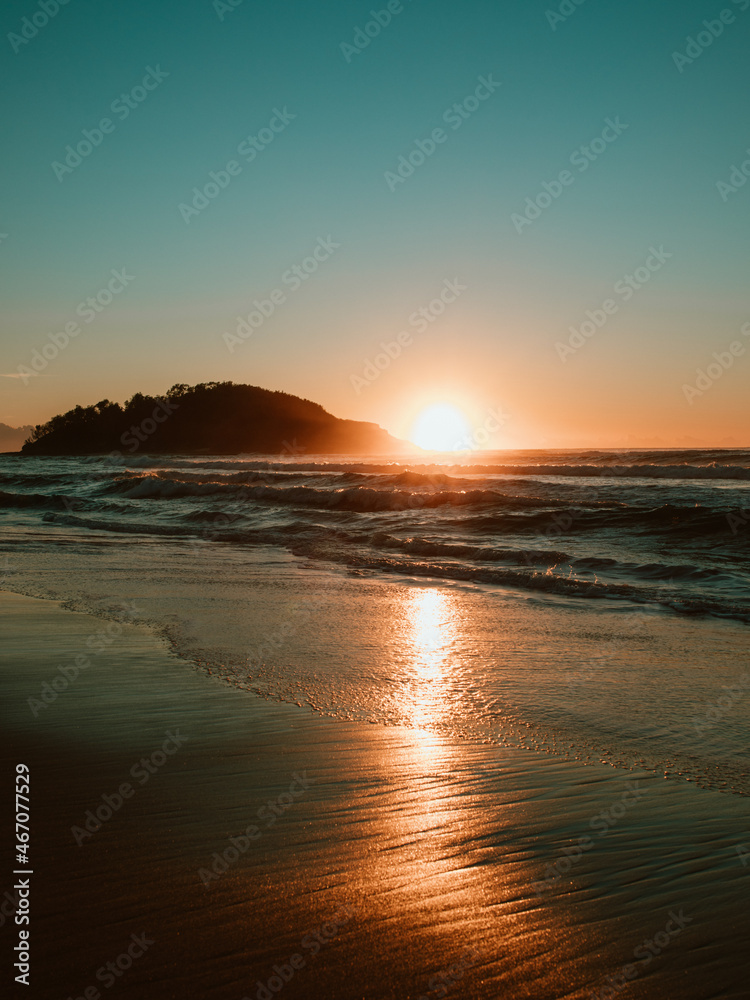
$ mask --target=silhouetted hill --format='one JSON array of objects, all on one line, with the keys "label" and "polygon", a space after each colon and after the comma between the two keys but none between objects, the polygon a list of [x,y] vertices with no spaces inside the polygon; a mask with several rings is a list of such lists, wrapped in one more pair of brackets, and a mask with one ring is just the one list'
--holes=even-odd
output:
[{"label": "silhouetted hill", "polygon": [[66,455],[99,454],[118,451],[126,455],[140,450],[145,453],[230,454],[249,453],[272,454],[397,454],[409,448],[406,443],[391,436],[376,424],[338,419],[313,402],[288,394],[230,382],[211,382],[191,387],[183,384],[173,386],[164,397],[151,397],[137,393],[123,405],[104,400],[93,406],[75,408],[35,427],[21,451],[26,455]]}]

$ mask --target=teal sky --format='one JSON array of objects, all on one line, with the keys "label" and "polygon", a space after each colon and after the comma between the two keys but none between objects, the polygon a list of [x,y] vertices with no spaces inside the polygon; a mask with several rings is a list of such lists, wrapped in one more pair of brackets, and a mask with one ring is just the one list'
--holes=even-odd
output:
[{"label": "teal sky", "polygon": [[[750,379],[748,275],[750,183],[722,197],[716,186],[749,157],[750,1],[667,0],[663,3],[586,0],[553,29],[547,14],[561,5],[527,0],[450,2],[409,0],[361,53],[341,51],[385,4],[343,2],[216,5],[209,0],[116,3],[69,0],[25,45],[12,38],[41,7],[30,0],[7,0],[2,10],[2,193],[0,269],[4,304],[0,422],[34,424],[76,404],[164,390],[174,383],[231,379],[314,398],[339,416],[373,420],[402,436],[422,405],[453,401],[480,427],[493,407],[508,416],[492,443],[498,446],[750,444],[746,402]],[[106,287],[114,268],[135,276],[93,320],[33,378],[10,378],[75,317],[77,304]],[[276,287],[285,299],[252,335],[230,352],[222,336]],[[673,255],[627,303],[612,291],[617,280],[644,264],[652,246]],[[519,234],[511,219],[567,168],[575,180]],[[392,191],[385,174],[440,126],[447,139]],[[188,223],[179,209],[233,159],[242,171]],[[610,296],[619,308],[596,333],[562,360],[559,346]],[[467,287],[422,334],[407,319],[455,279]],[[572,153],[600,135],[608,118],[628,126],[583,173],[569,161]],[[489,76],[502,84],[454,130],[442,117]],[[115,126],[69,174],[52,168],[104,118]],[[328,238],[339,245],[296,290],[281,277]],[[738,339],[745,350],[690,400],[683,388]],[[414,340],[368,384],[353,380],[404,329]],[[288,122],[250,163],[236,151],[243,140],[267,127],[278,111]],[[153,70],[167,74],[123,119],[111,106]],[[704,29],[706,19],[722,33],[681,72],[673,57]],[[734,23],[720,24],[721,10],[730,10]]]}]

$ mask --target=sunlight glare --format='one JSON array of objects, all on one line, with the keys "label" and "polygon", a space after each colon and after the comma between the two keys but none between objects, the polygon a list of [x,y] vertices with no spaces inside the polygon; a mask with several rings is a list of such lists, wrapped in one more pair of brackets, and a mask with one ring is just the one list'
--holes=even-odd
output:
[{"label": "sunlight glare", "polygon": [[421,412],[414,423],[410,437],[413,443],[426,450],[444,452],[464,450],[467,446],[471,436],[471,428],[463,413],[455,406],[443,402],[431,406]]}]

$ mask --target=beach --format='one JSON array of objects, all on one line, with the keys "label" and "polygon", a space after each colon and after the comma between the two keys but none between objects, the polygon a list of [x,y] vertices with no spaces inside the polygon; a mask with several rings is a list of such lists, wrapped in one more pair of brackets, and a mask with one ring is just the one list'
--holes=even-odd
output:
[{"label": "beach", "polygon": [[[2,458],[2,492],[3,768],[10,789],[16,765],[30,768],[30,902],[30,995],[92,1000],[101,997],[364,1000],[463,998],[738,998],[746,996],[750,804],[747,533],[740,528],[750,473],[747,453],[491,454],[433,467],[334,458],[141,456],[131,459]],[[11,921],[15,870],[8,856],[2,930],[9,954],[21,929]]]},{"label": "beach", "polygon": [[[20,761],[31,771],[32,995],[138,997],[318,997],[343,998],[496,997],[746,997],[747,877],[741,849],[748,836],[748,799],[632,768],[620,768],[407,727],[340,721],[242,691],[176,656],[154,630],[121,617],[74,613],[55,602],[3,594],[3,773],[9,777]],[[30,704],[83,649],[92,661],[35,716]],[[8,948],[15,929],[6,918],[1,932]],[[116,807],[123,783],[133,787]]]},{"label": "beach", "polygon": [[0,219],[5,314],[0,373],[0,997],[61,1000],[750,1000],[750,447],[747,400],[750,341],[744,238],[750,221],[750,149],[743,152],[750,0],[727,4],[507,3],[255,4],[238,0],[118,4],[12,0],[5,11],[6,210]]}]

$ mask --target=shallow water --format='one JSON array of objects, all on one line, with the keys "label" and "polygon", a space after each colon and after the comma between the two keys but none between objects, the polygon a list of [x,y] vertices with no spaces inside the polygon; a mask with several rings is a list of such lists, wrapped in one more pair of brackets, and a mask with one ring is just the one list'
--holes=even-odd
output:
[{"label": "shallow water", "polygon": [[159,628],[182,656],[265,697],[302,705],[334,718],[410,727],[485,741],[533,746],[556,754],[644,769],[750,795],[750,662],[747,626],[750,617],[749,453],[591,453],[481,456],[482,465],[407,466],[324,459],[135,458],[129,465],[94,459],[3,459],[0,463],[6,532],[2,547],[7,588],[64,599],[79,609],[112,615],[131,601],[133,618]]},{"label": "shallow water", "polygon": [[[32,996],[81,996],[103,963],[121,953],[134,932],[154,942],[117,983],[116,993],[127,1000],[268,997],[259,989],[294,952],[306,955],[306,964],[283,989],[283,998],[415,1000],[446,995],[478,999],[579,1000],[611,996],[609,982],[623,983],[623,966],[631,969],[626,996],[645,999],[727,1000],[746,996],[748,930],[746,844],[748,800],[635,771],[576,763],[529,750],[500,747],[413,728],[370,725],[320,718],[291,705],[269,704],[192,671],[121,610],[119,621],[68,613],[51,603],[5,595],[0,602],[0,628],[6,640],[0,653],[0,757],[5,774],[22,758],[32,771],[34,931]],[[34,718],[26,700],[83,649],[93,663]],[[131,780],[135,791],[78,846],[72,830],[125,779]],[[184,744],[144,782],[131,778],[133,764],[160,746],[166,733],[180,734]],[[309,786],[272,824],[266,807],[302,772]],[[344,906],[355,911],[313,956],[304,943],[311,931],[331,922]],[[0,916],[0,933],[10,944],[17,928]],[[261,836],[245,845],[237,839],[253,823]],[[114,640],[99,652],[100,636]]]}]

